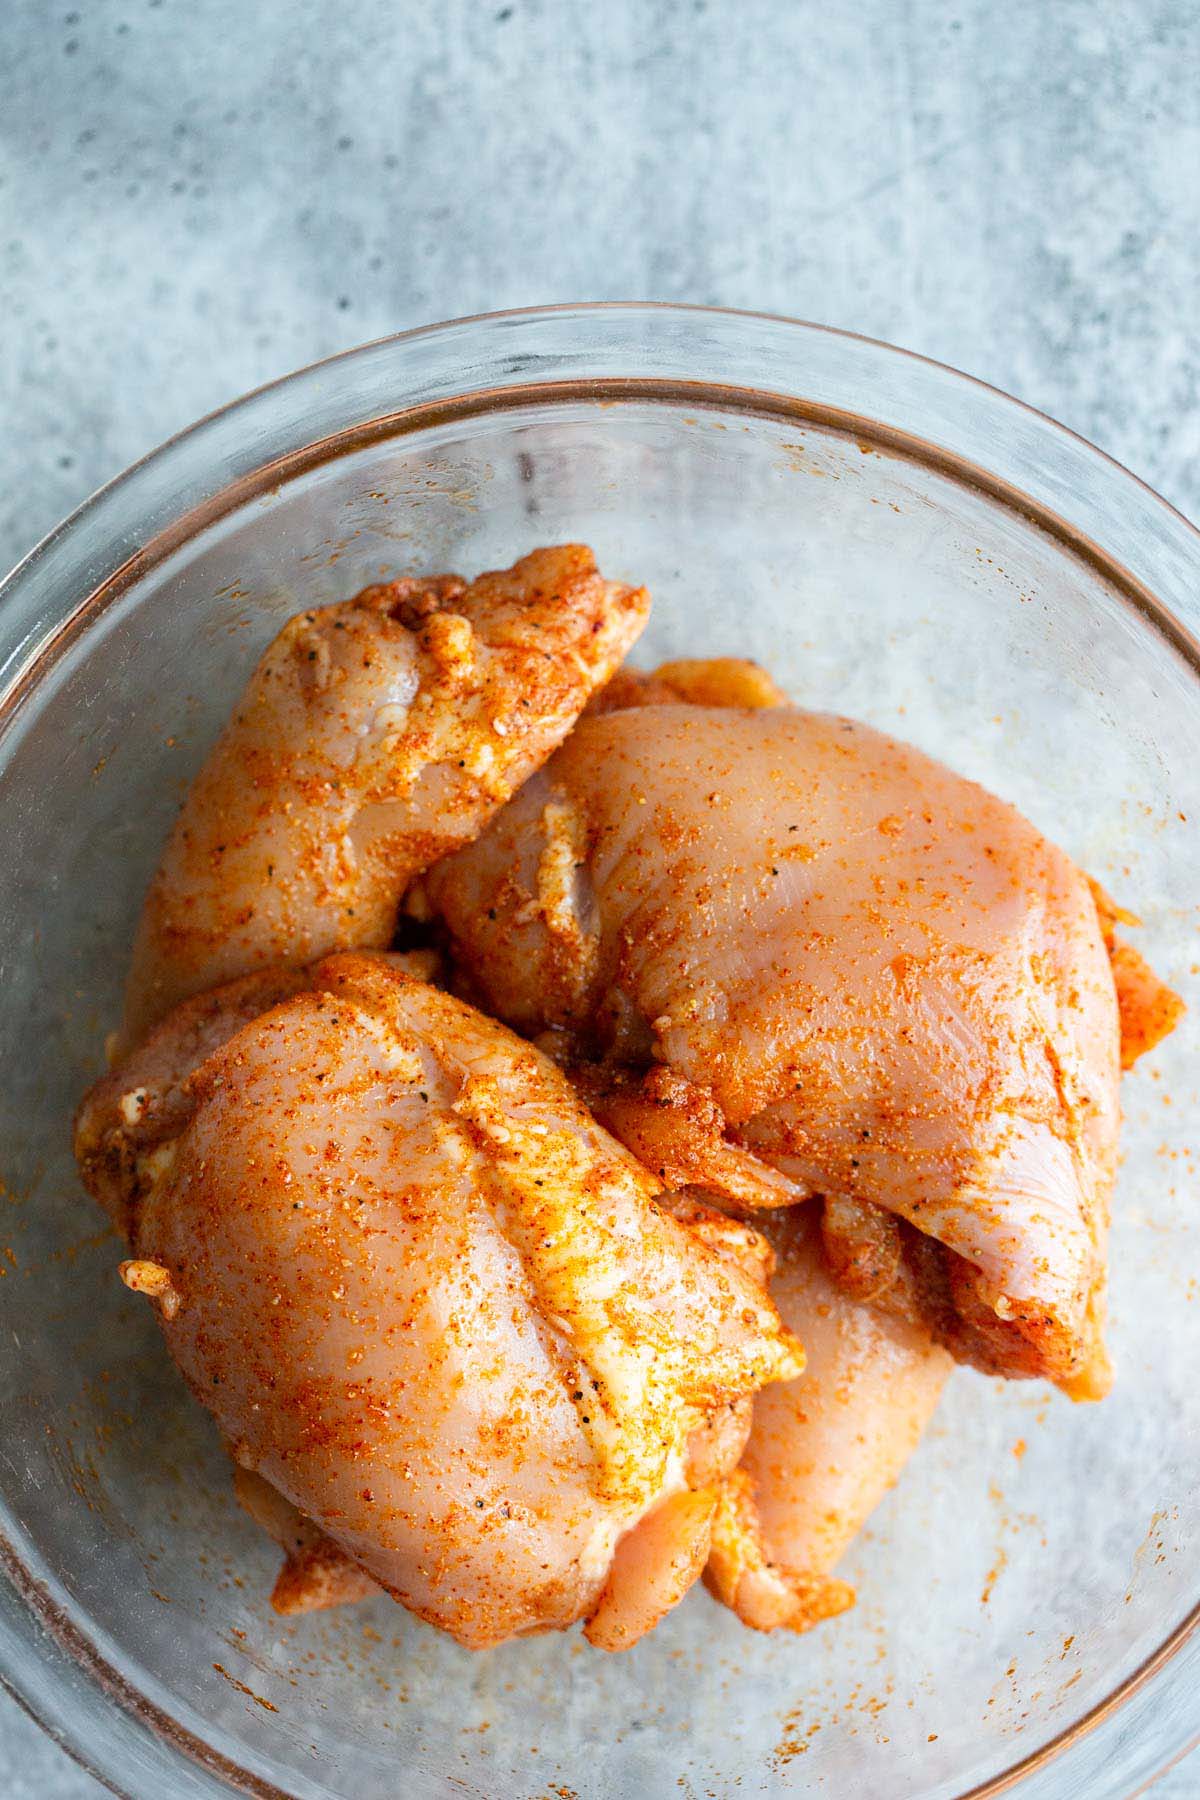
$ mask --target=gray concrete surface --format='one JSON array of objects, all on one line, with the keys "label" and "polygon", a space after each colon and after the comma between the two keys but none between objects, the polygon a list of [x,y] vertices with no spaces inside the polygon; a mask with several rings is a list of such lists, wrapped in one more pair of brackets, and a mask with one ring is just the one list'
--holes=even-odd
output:
[{"label": "gray concrete surface", "polygon": [[[1187,0],[859,0],[853,8],[822,0],[443,0],[436,6],[400,0],[0,0],[0,564],[9,564],[96,485],[196,416],[256,383],[339,348],[414,323],[496,307],[584,298],[675,299],[782,310],[887,338],[966,368],[1057,416],[1128,464],[1192,516],[1200,515],[1200,11]],[[100,1791],[8,1703],[0,1703],[0,1794],[7,1800],[81,1800]],[[1200,1796],[1196,1758],[1155,1785],[1155,1800]]]}]

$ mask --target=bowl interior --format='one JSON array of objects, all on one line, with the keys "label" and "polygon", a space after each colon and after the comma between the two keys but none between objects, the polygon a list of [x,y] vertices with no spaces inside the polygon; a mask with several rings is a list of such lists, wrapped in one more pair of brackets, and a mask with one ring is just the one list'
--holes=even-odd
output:
[{"label": "bowl interior", "polygon": [[[1199,1109],[1191,1075],[1200,992],[1194,937],[1200,736],[1197,673],[1105,567],[1021,508],[917,457],[794,416],[580,394],[440,420],[339,456],[240,505],[91,610],[14,712],[2,742],[1,983],[0,1486],[6,1535],[61,1614],[135,1692],[251,1780],[302,1796],[586,1796],[783,1792],[952,1796],[989,1781],[1085,1715],[1149,1657],[1200,1598],[1185,1546],[1200,1539],[1195,1453],[1200,1422],[1200,1222],[1191,1191]],[[1178,1034],[1125,1084],[1126,1126],[1112,1247],[1115,1392],[1102,1407],[1076,1407],[1041,1388],[957,1372],[922,1450],[847,1559],[859,1607],[807,1637],[755,1637],[698,1592],[649,1640],[622,1658],[589,1652],[575,1633],[470,1655],[385,1602],[287,1624],[266,1607],[276,1554],[235,1507],[217,1436],[168,1367],[149,1311],[117,1282],[119,1248],[77,1186],[68,1152],[71,1109],[102,1063],[141,893],[176,804],[259,650],[287,615],[394,572],[497,567],[539,542],[590,541],[606,574],[649,583],[656,609],[637,660],[721,652],[757,656],[800,703],[850,713],[916,742],[1013,801],[1144,920],[1136,941],[1193,1005]]]}]

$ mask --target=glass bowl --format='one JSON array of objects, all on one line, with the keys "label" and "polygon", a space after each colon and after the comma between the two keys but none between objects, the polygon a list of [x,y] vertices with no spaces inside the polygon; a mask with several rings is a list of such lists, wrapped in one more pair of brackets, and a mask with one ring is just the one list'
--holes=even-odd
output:
[{"label": "glass bowl", "polygon": [[[128,1796],[488,1797],[827,1794],[1129,1796],[1200,1733],[1200,1464],[1200,1213],[1192,1193],[1200,1111],[1191,1069],[1200,1004],[1195,938],[1200,802],[1200,661],[1186,619],[1200,590],[1200,538],[1129,473],[1051,422],[961,375],[881,345],[781,319],[672,308],[606,306],[486,317],[396,337],[301,372],[198,424],[102,492],[38,548],[6,583],[0,615],[0,1058],[0,1406],[0,1533],[11,1585],[0,1582],[0,1667],[16,1695],[100,1777]],[[236,1508],[215,1432],[167,1364],[150,1311],[117,1281],[119,1247],[77,1185],[68,1151],[72,1107],[100,1067],[142,890],[177,802],[259,650],[287,615],[394,572],[501,566],[536,543],[588,540],[607,575],[649,583],[656,609],[639,658],[722,652],[757,656],[800,702],[847,712],[913,740],[1013,800],[1145,921],[1136,941],[1193,1005],[1180,1031],[1125,1084],[1126,1128],[1112,1248],[1115,1393],[1102,1407],[1076,1407],[1039,1387],[957,1373],[925,1445],[847,1559],[858,1609],[805,1637],[752,1635],[699,1591],[632,1653],[608,1658],[569,1634],[468,1654],[386,1602],[288,1623],[266,1606],[277,1553]]]}]

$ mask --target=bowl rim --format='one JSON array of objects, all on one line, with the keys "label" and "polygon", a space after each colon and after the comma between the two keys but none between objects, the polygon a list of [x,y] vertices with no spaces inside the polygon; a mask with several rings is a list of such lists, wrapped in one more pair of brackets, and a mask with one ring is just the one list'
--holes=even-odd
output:
[{"label": "bowl rim", "polygon": [[[916,371],[1027,425],[1137,496],[1200,565],[1200,528],[1117,459],[1027,402],[935,358],[855,332],[777,313],[666,302],[607,301],[502,309],[411,327],[332,354],[256,386],[179,430],[94,491],[37,542],[0,581],[0,729],[70,636],[94,621],[98,607],[199,531],[252,496],[371,441],[398,439],[431,423],[438,411],[468,418],[555,394],[555,389],[596,390],[596,398],[678,400],[777,414],[790,402],[804,416],[845,432],[867,427],[873,437],[1023,509],[1105,573],[1200,677],[1200,637],[1160,598],[1155,585],[1023,486],[995,475],[959,450],[865,414],[805,399],[798,393],[700,377],[692,384],[648,376],[512,381],[382,413],[263,462],[260,458],[213,490],[208,506],[189,505],[117,559],[50,631],[21,632],[5,647],[4,628],[24,586],[77,536],[213,432],[311,384],[380,356],[447,340],[457,333],[506,331],[526,325],[660,319],[698,330],[715,321],[782,331],[790,339],[840,344]],[[0,1531],[0,1568],[29,1612],[92,1684],[131,1720],[231,1790],[267,1800],[289,1800],[286,1792],[215,1751],[119,1673],[26,1564],[16,1546]],[[958,1795],[958,1800],[987,1800],[1010,1791],[1109,1720],[1155,1679],[1200,1627],[1200,1601],[1146,1658],[1088,1711],[1004,1770]],[[36,1703],[11,1665],[0,1667],[0,1686],[87,1772],[119,1795],[118,1779],[92,1761],[83,1730],[65,1727]],[[1172,1747],[1148,1778],[1154,1781],[1200,1743],[1200,1716],[1189,1722],[1190,1738]]]},{"label": "bowl rim", "polygon": [[[213,423],[248,409],[254,404],[309,377],[358,360],[371,351],[438,337],[452,329],[523,320],[629,314],[728,319],[782,326],[866,347],[946,375],[1024,414],[1118,472],[1167,513],[1200,543],[1200,527],[1118,458],[1030,402],[958,367],[910,348],[860,332],[795,315],[757,309],[725,307],[691,302],[611,300],[535,304],[466,314],[386,333],[312,360],[254,386],[202,414],[155,445],[89,493],[0,576],[0,601],[11,586],[51,545],[148,467]],[[1167,608],[1159,606],[1165,623],[1180,625]]]}]

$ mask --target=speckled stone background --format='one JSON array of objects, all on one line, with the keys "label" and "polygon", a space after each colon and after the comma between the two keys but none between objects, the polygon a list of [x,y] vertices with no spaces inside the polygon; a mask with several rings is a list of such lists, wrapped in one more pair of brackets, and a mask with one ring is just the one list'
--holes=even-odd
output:
[{"label": "speckled stone background", "polygon": [[[1190,0],[860,0],[851,8],[824,0],[439,0],[0,0],[0,564],[8,565],[93,488],[191,419],[265,379],[364,339],[428,320],[498,307],[585,298],[673,299],[777,310],[868,332],[964,367],[1058,417],[1129,465],[1194,518],[1200,511],[1200,11]],[[80,1800],[102,1792],[8,1703],[0,1699],[0,1795],[5,1800]],[[1200,1755],[1155,1785],[1155,1800],[1200,1796]]]}]

